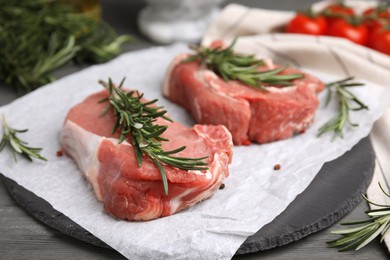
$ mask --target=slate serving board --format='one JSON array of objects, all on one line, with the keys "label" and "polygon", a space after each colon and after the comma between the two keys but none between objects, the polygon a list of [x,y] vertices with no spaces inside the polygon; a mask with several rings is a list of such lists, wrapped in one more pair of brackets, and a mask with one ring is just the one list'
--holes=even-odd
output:
[{"label": "slate serving board", "polygon": [[[367,136],[359,142],[355,147],[336,160],[326,163],[306,190],[302,193],[278,216],[272,221],[246,240],[237,251],[236,255],[251,253],[266,250],[277,246],[281,246],[300,239],[331,225],[355,207],[362,200],[361,193],[365,192],[372,178],[375,164],[375,155],[370,140]],[[1,175],[6,188],[17,203],[35,217],[47,225],[58,230],[63,233],[80,240],[97,246],[109,248],[110,247],[61,213],[54,209],[49,203],[5,176]]]}]

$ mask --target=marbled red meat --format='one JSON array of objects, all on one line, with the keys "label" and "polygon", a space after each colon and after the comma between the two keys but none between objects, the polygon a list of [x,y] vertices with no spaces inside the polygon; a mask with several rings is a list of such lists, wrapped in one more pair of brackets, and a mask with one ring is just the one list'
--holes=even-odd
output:
[{"label": "marbled red meat", "polygon": [[[172,62],[168,70],[163,88],[164,95],[172,101],[181,105],[191,113],[197,123],[206,124],[225,125],[232,134],[234,143],[238,145],[248,144],[252,142],[265,143],[287,138],[297,133],[303,132],[313,121],[318,104],[317,93],[323,89],[324,85],[320,80],[313,76],[295,69],[288,68],[282,73],[303,73],[305,78],[293,80],[293,86],[285,87],[267,86],[268,91],[256,89],[235,81],[226,82],[212,71],[200,65],[198,61],[190,62],[182,62],[189,55],[183,54],[176,57]],[[276,67],[271,64],[268,70]]]},{"label": "marbled red meat", "polygon": [[169,196],[165,196],[160,173],[149,157],[144,156],[142,166],[138,167],[133,147],[129,142],[118,143],[119,133],[111,134],[112,128],[116,119],[111,110],[104,117],[98,117],[106,105],[97,102],[109,94],[106,90],[90,96],[86,100],[72,108],[67,115],[61,136],[61,144],[65,153],[72,157],[79,168],[92,185],[98,199],[103,202],[105,210],[119,218],[131,220],[149,220],[170,215],[189,207],[211,196],[219,188],[225,177],[229,176],[228,166],[232,156],[232,142],[230,134],[224,126],[202,125],[196,125],[191,129],[177,123],[172,123],[163,119],[158,119],[157,124],[169,126],[163,136],[171,141],[163,142],[163,148],[168,151],[183,146],[188,148],[174,156],[198,158],[208,156],[209,171],[186,171],[168,166],[164,166],[168,180],[169,190]]}]

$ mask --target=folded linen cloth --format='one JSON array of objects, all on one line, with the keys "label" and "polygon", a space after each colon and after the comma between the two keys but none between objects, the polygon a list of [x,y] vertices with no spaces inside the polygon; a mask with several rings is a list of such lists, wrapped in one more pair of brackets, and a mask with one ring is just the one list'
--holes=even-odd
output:
[{"label": "folded linen cloth", "polygon": [[[249,8],[241,5],[232,4],[227,6],[209,28],[202,41],[202,45],[208,46],[214,40],[219,39],[228,42],[234,38],[240,36],[237,46],[237,51],[259,54],[264,57],[269,57],[278,63],[291,65],[295,67],[301,67],[331,74],[342,77],[351,76],[377,83],[390,88],[390,56],[340,38],[324,36],[314,36],[295,34],[283,34],[283,28],[294,15],[294,12],[274,11],[270,10]],[[390,190],[390,107],[388,107],[383,116],[377,121],[372,130],[371,137],[376,154],[376,165],[373,180],[367,191],[367,195],[370,200],[383,204],[390,205],[390,200],[380,189],[378,183],[379,181],[385,189]],[[376,5],[377,1],[346,1],[346,4],[353,7],[357,13]],[[316,3],[312,6],[313,10],[320,10],[329,4],[328,0]],[[385,237],[386,246],[390,249],[390,234]]]}]

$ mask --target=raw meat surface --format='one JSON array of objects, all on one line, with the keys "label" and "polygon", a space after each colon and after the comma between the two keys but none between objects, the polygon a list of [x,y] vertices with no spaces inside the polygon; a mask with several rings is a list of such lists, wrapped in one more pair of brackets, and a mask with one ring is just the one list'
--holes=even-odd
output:
[{"label": "raw meat surface", "polygon": [[170,215],[189,207],[209,197],[219,188],[223,181],[229,174],[228,168],[232,155],[232,141],[230,133],[224,126],[202,125],[196,125],[192,128],[188,128],[177,123],[172,123],[163,119],[158,119],[157,124],[169,126],[163,136],[171,141],[163,142],[163,150],[172,150],[182,146],[187,146],[185,150],[174,156],[198,158],[208,156],[209,170],[205,171],[186,171],[168,166],[164,166],[168,180],[169,194],[165,196],[160,173],[149,157],[144,156],[142,166],[138,167],[133,147],[128,141],[118,145],[119,132],[110,134],[116,118],[111,110],[101,118],[99,115],[107,104],[97,102],[108,95],[108,91],[103,91],[90,96],[86,100],[72,108],[68,113],[61,136],[61,144],[65,152],[74,159],[79,168],[92,185],[98,199],[103,202],[106,211],[121,219],[136,220],[149,220]]},{"label": "raw meat surface", "polygon": [[[179,104],[191,112],[196,122],[202,124],[225,125],[232,134],[234,143],[238,145],[248,144],[252,142],[265,143],[287,138],[304,131],[313,121],[319,102],[316,94],[324,88],[323,82],[313,76],[295,69],[287,68],[282,74],[304,73],[304,78],[293,81],[293,86],[286,87],[268,86],[268,91],[259,90],[245,85],[237,81],[226,82],[210,70],[201,66],[198,62],[182,62],[189,55],[181,54],[172,61],[167,73],[163,88],[164,95],[174,102]],[[269,65],[269,70],[276,67],[273,65]]]}]

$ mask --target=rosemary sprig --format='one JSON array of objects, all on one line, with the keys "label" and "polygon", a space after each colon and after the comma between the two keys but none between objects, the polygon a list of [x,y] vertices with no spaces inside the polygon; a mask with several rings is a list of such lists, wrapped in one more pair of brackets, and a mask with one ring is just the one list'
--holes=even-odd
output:
[{"label": "rosemary sprig", "polygon": [[203,160],[209,157],[193,158],[189,158],[173,156],[186,148],[185,146],[169,151],[164,151],[162,147],[162,141],[170,141],[161,136],[166,130],[168,126],[155,124],[157,118],[163,118],[168,121],[173,121],[165,115],[167,112],[163,107],[154,105],[159,99],[146,102],[142,101],[143,95],[136,91],[125,92],[121,89],[125,79],[122,80],[118,87],[115,87],[110,78],[109,82],[99,81],[109,92],[110,96],[99,101],[109,103],[101,114],[101,117],[112,108],[117,119],[112,131],[113,134],[118,130],[120,130],[119,144],[124,141],[130,139],[133,146],[137,160],[138,166],[142,166],[142,159],[145,155],[149,156],[158,169],[162,177],[165,195],[168,195],[168,182],[163,165],[169,165],[186,171],[193,170],[208,170],[208,164]]},{"label": "rosemary sprig", "polygon": [[[366,196],[362,195],[365,200],[370,204],[382,207],[379,209],[365,211],[370,218],[364,220],[351,222],[341,223],[343,225],[361,225],[356,227],[333,231],[330,233],[342,235],[342,237],[332,241],[327,242],[329,247],[336,247],[340,248],[339,251],[344,251],[352,249],[358,250],[365,246],[373,240],[380,234],[381,238],[380,242],[382,242],[389,231],[390,227],[390,205],[381,205],[376,203],[369,200]],[[388,197],[390,196],[382,187],[379,182],[379,186],[382,192]]]},{"label": "rosemary sprig", "polygon": [[327,90],[326,105],[327,106],[332,98],[333,94],[336,94],[339,104],[339,110],[336,116],[332,118],[326,123],[318,129],[318,137],[327,132],[334,132],[334,136],[333,139],[339,136],[339,137],[343,138],[343,130],[347,124],[353,127],[357,127],[359,125],[351,122],[350,117],[350,111],[368,110],[368,106],[366,105],[353,94],[353,93],[347,89],[351,87],[363,86],[365,84],[361,83],[353,82],[354,77],[348,77],[348,78],[341,80],[329,83],[326,86]]},{"label": "rosemary sprig", "polygon": [[246,55],[235,53],[233,50],[237,38],[226,48],[219,47],[213,48],[208,48],[200,46],[189,46],[196,52],[186,59],[185,62],[198,61],[204,66],[221,76],[226,82],[230,80],[236,80],[255,88],[267,91],[265,84],[269,84],[281,86],[291,86],[293,80],[303,78],[303,74],[290,74],[278,75],[288,67],[286,65],[276,69],[259,71],[259,67],[265,65],[264,61],[256,58],[254,55]]},{"label": "rosemary sprig", "polygon": [[42,148],[31,147],[27,146],[28,143],[20,139],[15,135],[18,133],[23,133],[28,131],[28,129],[19,130],[9,127],[7,123],[4,114],[2,117],[2,124],[3,134],[2,138],[0,142],[0,150],[1,152],[4,148],[6,146],[10,147],[15,161],[16,163],[16,154],[21,154],[25,158],[31,162],[34,158],[43,160],[47,162],[47,159],[40,155]]}]

